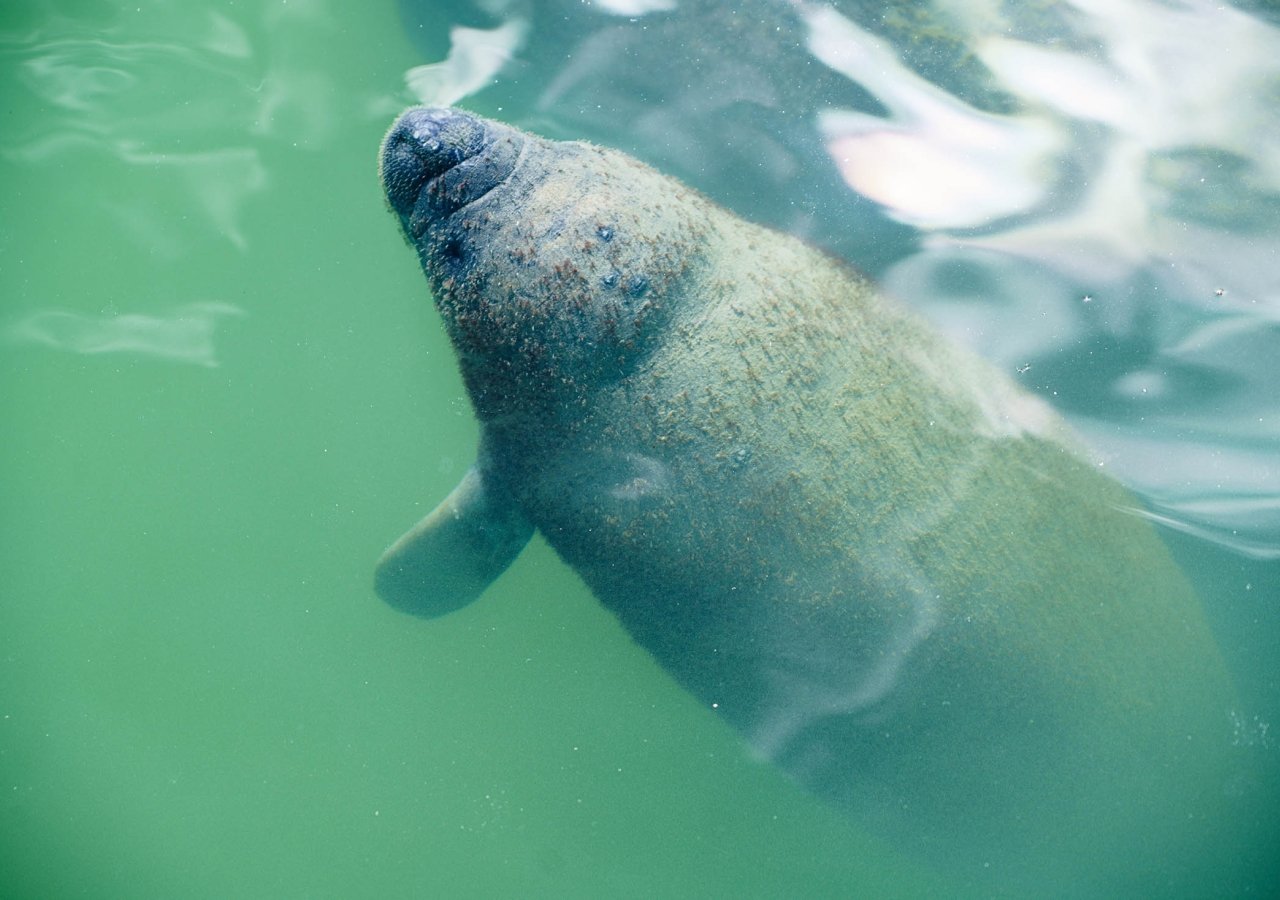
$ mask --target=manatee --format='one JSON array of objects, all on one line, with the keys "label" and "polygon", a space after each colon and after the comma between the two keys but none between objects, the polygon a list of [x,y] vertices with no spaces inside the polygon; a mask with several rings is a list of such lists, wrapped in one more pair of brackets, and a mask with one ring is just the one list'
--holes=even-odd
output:
[{"label": "manatee", "polygon": [[984,891],[1179,893],[1212,885],[1230,781],[1237,773],[1229,726],[1233,691],[1198,600],[1131,494],[1104,474],[1049,406],[888,298],[847,265],[796,239],[744,221],[625,154],[584,143],[551,141],[456,109],[412,108],[399,118],[382,143],[380,171],[388,202],[420,261],[481,427],[476,461],[456,489],[378,561],[376,592],[398,610],[434,617],[475,601],[538,531],[628,631],[676,680],[744,737],[755,752],[866,827]]}]

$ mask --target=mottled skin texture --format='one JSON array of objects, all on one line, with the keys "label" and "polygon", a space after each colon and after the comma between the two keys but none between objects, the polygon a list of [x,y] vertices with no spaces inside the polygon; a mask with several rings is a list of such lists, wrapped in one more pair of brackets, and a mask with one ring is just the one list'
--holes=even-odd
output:
[{"label": "mottled skin texture", "polygon": [[[755,748],[821,796],[986,889],[1018,891],[1079,868],[1061,892],[1186,890],[1198,884],[1193,850],[1218,826],[1219,803],[1230,775],[1230,688],[1196,599],[1131,497],[1074,447],[1065,427],[1046,406],[879,295],[857,274],[801,242],[742,221],[623,154],[583,144],[550,142],[456,112],[412,110],[393,128],[384,147],[383,174],[390,201],[419,257],[458,357],[483,433],[471,490],[388,551],[379,567],[379,592],[395,605],[428,616],[476,597],[537,529],[641,644],[685,687],[740,731]],[[477,547],[475,571],[449,581],[467,546]]]}]

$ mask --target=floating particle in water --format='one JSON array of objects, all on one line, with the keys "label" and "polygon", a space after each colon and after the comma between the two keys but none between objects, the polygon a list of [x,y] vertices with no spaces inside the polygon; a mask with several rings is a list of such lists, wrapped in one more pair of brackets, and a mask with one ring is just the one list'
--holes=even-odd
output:
[{"label": "floating particle in water", "polygon": [[1272,742],[1269,732],[1271,724],[1257,715],[1250,716],[1234,709],[1229,712],[1233,731],[1232,744],[1236,746],[1253,746],[1270,747]]}]

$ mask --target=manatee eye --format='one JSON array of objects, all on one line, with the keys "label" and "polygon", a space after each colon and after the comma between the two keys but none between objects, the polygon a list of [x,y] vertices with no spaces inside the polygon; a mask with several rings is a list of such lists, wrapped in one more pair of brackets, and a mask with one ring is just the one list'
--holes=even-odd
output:
[{"label": "manatee eye", "polygon": [[620,272],[614,270],[600,278],[602,285],[607,288],[612,288],[618,285],[621,277]]}]

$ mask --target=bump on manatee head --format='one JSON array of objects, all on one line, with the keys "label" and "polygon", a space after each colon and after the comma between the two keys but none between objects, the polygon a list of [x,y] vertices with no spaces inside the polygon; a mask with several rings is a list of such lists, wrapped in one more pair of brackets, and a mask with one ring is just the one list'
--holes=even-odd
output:
[{"label": "bump on manatee head", "polygon": [[[585,385],[623,376],[645,355],[655,335],[669,324],[692,258],[671,252],[671,239],[686,243],[694,238],[689,227],[665,215],[667,186],[636,162],[628,161],[623,171],[600,166],[601,149],[587,145],[558,145],[457,110],[422,108],[404,113],[385,138],[381,155],[381,174],[389,204],[418,255],[470,382],[486,381],[483,397],[504,408],[580,391]],[[631,177],[642,171],[650,176],[637,182]],[[478,409],[483,419],[489,406],[482,402]]]}]

